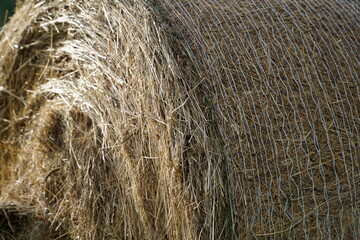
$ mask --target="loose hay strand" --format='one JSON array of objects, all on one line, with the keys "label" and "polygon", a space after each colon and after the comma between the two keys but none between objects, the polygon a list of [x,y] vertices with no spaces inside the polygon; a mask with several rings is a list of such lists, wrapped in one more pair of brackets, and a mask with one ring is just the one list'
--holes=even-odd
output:
[{"label": "loose hay strand", "polygon": [[[55,0],[51,2],[26,0],[0,34],[0,124],[2,180],[0,201],[4,203],[17,202],[45,216],[29,225],[41,225],[43,236],[61,239],[241,239],[264,238],[287,239],[355,239],[360,237],[359,195],[360,97],[359,75],[360,69],[359,19],[360,7],[356,1],[335,0],[325,1],[248,0],[244,1],[218,0],[181,1],[105,0]],[[13,236],[24,239],[24,227],[12,232]],[[38,235],[30,233],[35,240]]]}]

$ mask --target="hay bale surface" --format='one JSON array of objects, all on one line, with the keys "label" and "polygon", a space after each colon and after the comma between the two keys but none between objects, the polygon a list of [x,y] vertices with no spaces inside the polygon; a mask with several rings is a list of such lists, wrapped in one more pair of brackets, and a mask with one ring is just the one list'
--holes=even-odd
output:
[{"label": "hay bale surface", "polygon": [[48,239],[51,235],[55,240],[57,236],[52,235],[48,230],[51,229],[47,226],[48,222],[44,220],[44,216],[37,213],[35,208],[32,207],[19,205],[18,203],[0,203],[0,233],[1,239],[11,240],[26,239],[31,240]]},{"label": "hay bale surface", "polygon": [[15,201],[43,215],[47,228],[44,232],[44,239],[55,233],[59,239],[319,239],[358,239],[360,230],[359,194],[360,186],[360,85],[359,81],[360,65],[360,4],[356,1],[334,0],[304,1],[266,0],[227,1],[203,0],[196,1],[94,0],[58,0],[50,1],[28,0],[18,6],[16,13],[0,33],[0,118],[1,202]]}]

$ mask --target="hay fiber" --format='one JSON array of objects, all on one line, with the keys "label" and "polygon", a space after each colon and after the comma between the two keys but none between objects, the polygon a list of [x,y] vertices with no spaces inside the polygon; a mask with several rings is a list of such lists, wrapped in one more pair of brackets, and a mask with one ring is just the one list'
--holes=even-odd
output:
[{"label": "hay fiber", "polygon": [[16,13],[0,32],[0,159],[1,163],[0,238],[5,239],[309,239],[360,239],[360,6],[357,0],[144,0],[19,0]]}]

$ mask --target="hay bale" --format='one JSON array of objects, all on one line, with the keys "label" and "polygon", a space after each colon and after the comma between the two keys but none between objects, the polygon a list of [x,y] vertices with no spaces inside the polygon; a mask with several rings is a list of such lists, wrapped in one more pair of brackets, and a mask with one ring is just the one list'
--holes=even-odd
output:
[{"label": "hay bale", "polygon": [[47,239],[48,236],[57,237],[52,235],[48,230],[50,229],[47,225],[47,221],[44,221],[44,216],[37,214],[36,209],[33,207],[19,205],[16,203],[0,203],[0,233],[1,239],[12,240],[26,239],[30,240]]},{"label": "hay bale", "polygon": [[252,238],[299,239],[332,238],[356,239],[360,237],[359,191],[360,187],[360,133],[360,86],[359,3],[355,1],[326,0],[288,1],[283,0],[223,1],[202,0],[158,1],[130,0],[123,1],[71,0],[38,1],[26,0],[0,34],[0,123],[2,178],[1,201],[17,201],[25,206],[33,206],[44,215],[49,227],[47,231],[69,239],[197,239]]}]

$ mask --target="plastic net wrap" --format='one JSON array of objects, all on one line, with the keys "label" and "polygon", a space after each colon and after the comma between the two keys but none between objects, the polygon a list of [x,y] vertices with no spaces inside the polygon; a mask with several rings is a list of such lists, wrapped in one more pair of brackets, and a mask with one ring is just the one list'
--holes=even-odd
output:
[{"label": "plastic net wrap", "polygon": [[297,1],[273,0],[259,1],[204,0],[156,1],[126,0],[122,1],[70,0],[49,2],[30,0],[22,4],[0,34],[0,125],[2,173],[1,202],[17,201],[42,213],[48,227],[44,234],[66,239],[346,239],[358,239],[360,230],[359,198],[360,180],[360,80],[360,7],[358,1]]}]

